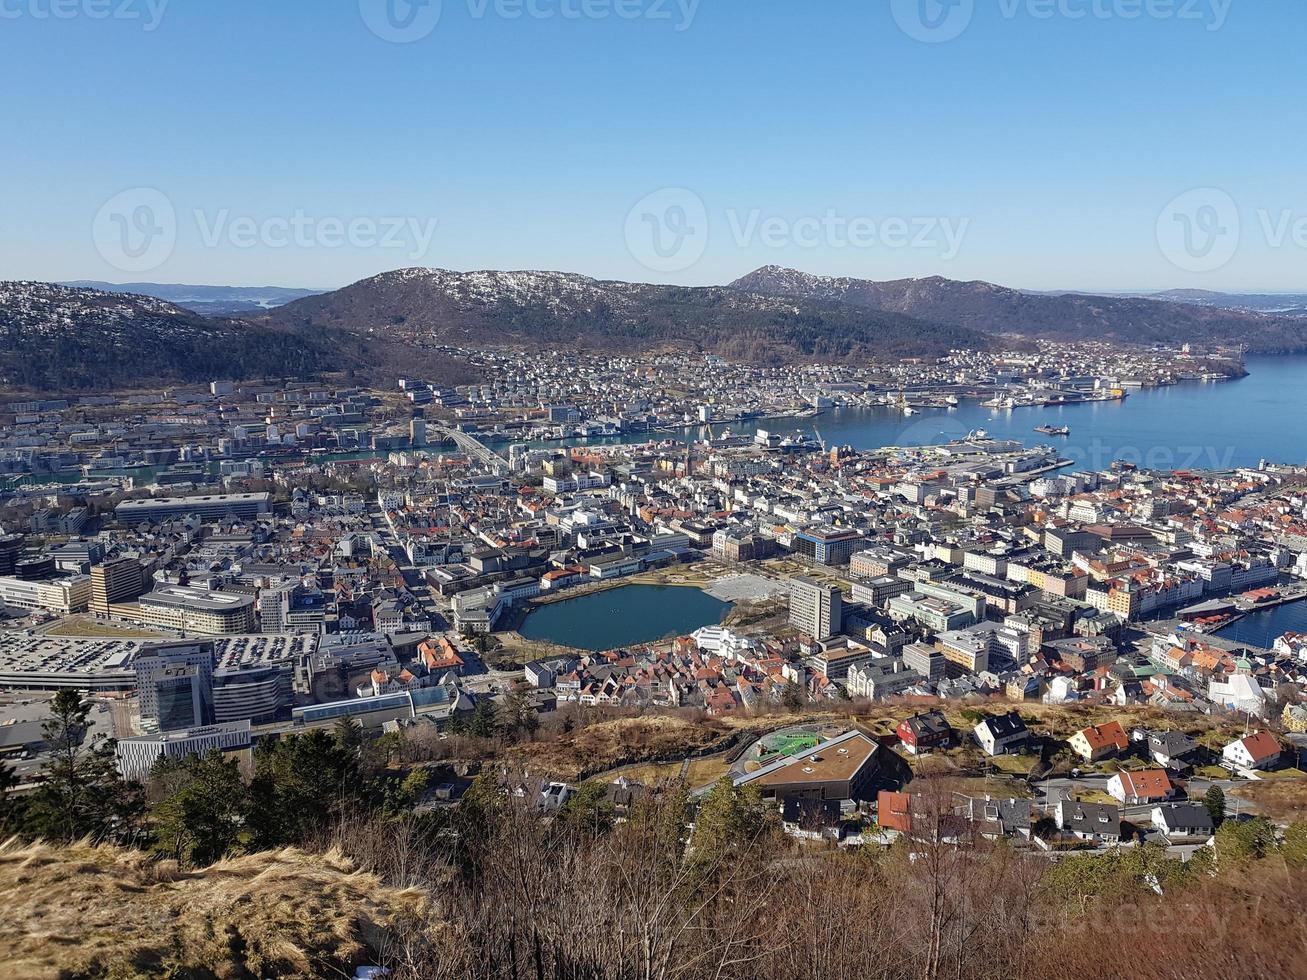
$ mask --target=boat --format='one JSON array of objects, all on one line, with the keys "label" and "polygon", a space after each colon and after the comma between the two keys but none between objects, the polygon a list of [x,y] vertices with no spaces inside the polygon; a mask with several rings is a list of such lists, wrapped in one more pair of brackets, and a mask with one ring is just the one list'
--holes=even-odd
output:
[{"label": "boat", "polygon": [[1037,426],[1034,431],[1051,436],[1070,436],[1070,428],[1065,426],[1046,425]]},{"label": "boat", "polygon": [[905,416],[910,416],[920,414],[918,410],[908,405],[904,405],[902,408],[902,414]]},{"label": "boat", "polygon": [[960,401],[955,395],[948,395],[944,400],[947,405],[951,407],[956,407],[960,405]]}]

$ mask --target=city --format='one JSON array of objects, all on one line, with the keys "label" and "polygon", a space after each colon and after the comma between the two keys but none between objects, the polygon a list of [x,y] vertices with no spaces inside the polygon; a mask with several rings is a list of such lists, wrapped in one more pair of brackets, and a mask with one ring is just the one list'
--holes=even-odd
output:
[{"label": "city", "polygon": [[696,0],[221,0],[10,0],[0,4],[0,126],[7,135],[0,229],[0,960],[13,980],[1231,980],[1302,980],[1307,968],[1307,312],[1303,102],[1296,74],[1307,9],[1287,0],[1237,6],[1228,0],[890,0],[880,4],[700,3]]}]

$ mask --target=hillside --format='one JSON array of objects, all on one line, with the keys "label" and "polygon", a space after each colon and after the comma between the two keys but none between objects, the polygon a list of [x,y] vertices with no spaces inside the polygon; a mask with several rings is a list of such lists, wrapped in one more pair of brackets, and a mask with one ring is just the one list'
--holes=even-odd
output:
[{"label": "hillside", "polygon": [[0,922],[0,953],[7,977],[260,977],[309,978],[352,975],[355,966],[372,962],[396,917],[420,914],[424,903],[421,893],[387,887],[374,875],[360,873],[339,854],[309,854],[289,849],[233,858],[194,872],[181,872],[170,862],[155,863],[145,852],[77,844],[61,847],[38,843],[24,846],[12,840],[0,847],[0,898],[7,912]]},{"label": "hillside", "polygon": [[28,282],[0,282],[0,389],[69,392],[155,386],[161,384],[219,379],[310,378],[333,372],[353,373],[389,385],[416,362],[459,382],[472,376],[465,366],[445,359],[432,365],[424,354],[377,343],[362,335],[328,328],[305,330],[235,319],[205,317],[154,297]]},{"label": "hillside", "polygon": [[929,324],[897,312],[874,311],[825,298],[798,299],[717,287],[682,287],[594,280],[579,275],[551,272],[452,272],[443,270],[407,269],[375,276],[334,292],[296,301],[258,318],[255,322],[299,330],[339,329],[365,333],[386,342],[429,342],[473,345],[576,346],[615,350],[698,349],[753,363],[779,363],[801,358],[835,359],[869,357],[938,356],[956,347],[988,348],[995,342],[983,335],[955,325]]},{"label": "hillside", "polygon": [[0,382],[5,388],[68,391],[102,389],[156,382],[198,381],[212,378],[305,377],[331,368],[337,362],[326,337],[307,337],[233,320],[209,319],[153,297],[109,293],[40,283],[0,282]]},{"label": "hillside", "polygon": [[1246,344],[1251,353],[1307,352],[1307,320],[1184,302],[1167,302],[1145,298],[1029,293],[980,281],[962,282],[938,277],[879,282],[864,279],[823,277],[776,266],[760,268],[732,283],[731,288],[766,295],[839,302],[870,309],[907,315],[925,321],[949,324],[989,334],[1009,334],[1057,339],[1097,339],[1146,344],[1215,343]]}]

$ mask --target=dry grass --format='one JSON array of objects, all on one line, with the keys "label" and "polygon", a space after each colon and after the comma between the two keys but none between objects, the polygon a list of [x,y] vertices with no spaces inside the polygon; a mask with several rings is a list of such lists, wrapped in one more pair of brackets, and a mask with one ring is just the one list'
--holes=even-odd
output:
[{"label": "dry grass", "polygon": [[66,637],[129,639],[159,639],[168,635],[162,632],[96,620],[91,616],[80,615],[67,618],[44,631],[47,635]]},{"label": "dry grass", "polygon": [[[1307,779],[1280,779],[1276,780],[1260,780],[1242,785],[1232,794],[1253,803],[1260,813],[1278,822],[1288,822],[1307,819]],[[1226,805],[1233,812],[1232,801]]]},{"label": "dry grass", "polygon": [[649,715],[599,722],[547,741],[520,743],[507,751],[515,763],[544,770],[562,778],[575,779],[623,766],[660,762],[671,763],[691,755],[706,754],[715,746],[728,740],[732,734],[727,726],[715,720],[697,721],[674,715]]},{"label": "dry grass", "polygon": [[66,976],[269,976],[302,978],[350,974],[355,966],[369,960],[369,949],[379,947],[395,917],[419,914],[426,903],[423,893],[386,888],[375,876],[359,872],[337,852],[317,856],[290,849],[225,860],[202,871],[182,872],[171,862],[157,863],[141,852],[82,844],[63,848],[10,841],[0,847],[0,956],[7,978]]}]

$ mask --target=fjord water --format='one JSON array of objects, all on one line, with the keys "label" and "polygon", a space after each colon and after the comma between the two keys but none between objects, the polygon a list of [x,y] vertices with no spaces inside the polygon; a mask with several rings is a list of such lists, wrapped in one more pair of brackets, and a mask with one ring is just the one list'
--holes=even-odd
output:
[{"label": "fjord water", "polygon": [[[783,434],[818,430],[829,445],[850,445],[857,449],[944,443],[983,428],[992,438],[1017,440],[1026,445],[1053,444],[1081,468],[1100,469],[1117,459],[1156,469],[1215,469],[1257,465],[1259,460],[1302,465],[1307,456],[1307,355],[1249,357],[1246,378],[1224,382],[1184,382],[1173,386],[1132,390],[1125,401],[1002,410],[983,407],[978,401],[965,401],[956,409],[923,409],[920,415],[905,417],[892,407],[838,409],[815,419],[785,418],[712,426],[713,433],[749,433],[758,427]],[[1034,427],[1046,424],[1070,427],[1070,437],[1051,437],[1035,432]],[[708,429],[694,427],[684,432],[701,439]],[[644,441],[649,435],[626,436],[622,441]]]},{"label": "fjord water", "polygon": [[1269,648],[1277,638],[1288,632],[1307,633],[1307,600],[1301,600],[1251,614],[1217,633],[1221,638],[1258,647]]},{"label": "fjord water", "polygon": [[732,606],[696,588],[644,585],[630,585],[542,606],[528,615],[519,631],[525,638],[586,650],[602,651],[689,633],[703,626],[718,624]]}]

